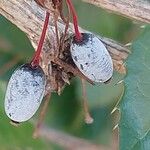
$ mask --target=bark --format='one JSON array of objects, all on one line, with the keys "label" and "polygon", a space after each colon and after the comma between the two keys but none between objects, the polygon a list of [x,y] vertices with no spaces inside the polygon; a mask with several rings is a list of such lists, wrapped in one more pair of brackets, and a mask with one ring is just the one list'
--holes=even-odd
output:
[{"label": "bark", "polygon": [[129,18],[133,19],[146,23],[150,23],[150,1],[148,0],[84,0],[82,1],[87,2],[93,4],[97,6],[108,10],[118,14],[121,15],[125,16]]},{"label": "bark", "polygon": [[47,140],[55,143],[60,145],[61,146],[65,149],[68,150],[117,150],[118,148],[118,132],[114,132],[113,137],[112,145],[108,146],[103,146],[98,144],[94,144],[87,140],[80,138],[74,137],[76,136],[69,135],[65,133],[48,128],[44,127],[40,130],[39,136],[45,138],[43,139],[47,139]]}]

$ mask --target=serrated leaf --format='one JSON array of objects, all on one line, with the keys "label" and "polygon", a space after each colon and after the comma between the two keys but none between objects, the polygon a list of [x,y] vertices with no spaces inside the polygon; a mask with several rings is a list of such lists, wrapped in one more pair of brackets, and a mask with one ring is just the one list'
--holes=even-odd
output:
[{"label": "serrated leaf", "polygon": [[127,62],[128,74],[125,80],[126,87],[125,92],[122,103],[120,105],[121,112],[120,129],[120,150],[149,150],[150,148],[150,133],[149,135],[150,127],[150,90],[149,92],[150,86],[150,77],[149,79],[150,71],[150,26],[148,26],[136,41],[133,44],[133,48],[132,46],[133,51]]}]

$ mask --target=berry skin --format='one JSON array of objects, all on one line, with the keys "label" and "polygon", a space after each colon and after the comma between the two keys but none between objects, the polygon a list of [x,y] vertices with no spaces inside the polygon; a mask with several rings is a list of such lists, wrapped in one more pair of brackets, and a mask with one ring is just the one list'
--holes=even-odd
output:
[{"label": "berry skin", "polygon": [[6,93],[5,98],[5,111],[8,117],[14,122],[23,122],[29,120],[35,113],[38,109],[41,103],[44,96],[45,91],[46,79],[45,75],[41,67],[40,66],[34,67],[31,66],[31,64],[25,64],[15,70],[10,79],[8,84]]},{"label": "berry skin", "polygon": [[79,41],[77,41],[75,36],[72,36],[70,46],[71,56],[75,64],[82,73],[91,80],[98,83],[101,82],[105,82],[109,80],[112,77],[113,73],[113,65],[112,60],[106,48],[99,38],[93,34],[89,33],[82,33],[82,39]]}]

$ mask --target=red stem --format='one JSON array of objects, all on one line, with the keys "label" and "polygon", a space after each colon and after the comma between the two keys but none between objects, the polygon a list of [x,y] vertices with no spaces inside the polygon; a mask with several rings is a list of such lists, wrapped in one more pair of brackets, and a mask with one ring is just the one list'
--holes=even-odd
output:
[{"label": "red stem", "polygon": [[82,36],[79,30],[78,25],[78,20],[77,15],[71,0],[66,0],[68,6],[72,14],[74,27],[76,40],[79,41],[81,41],[82,37]]},{"label": "red stem", "polygon": [[37,49],[31,62],[32,65],[34,66],[38,66],[39,64],[40,59],[40,55],[42,50],[43,45],[46,34],[47,28],[48,26],[50,13],[48,12],[46,12],[46,15],[43,28],[42,31],[42,32],[38,45]]}]

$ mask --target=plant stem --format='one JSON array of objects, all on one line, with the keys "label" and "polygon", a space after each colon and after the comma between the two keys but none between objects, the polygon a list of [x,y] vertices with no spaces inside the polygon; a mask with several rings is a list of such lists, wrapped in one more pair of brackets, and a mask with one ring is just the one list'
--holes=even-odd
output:
[{"label": "plant stem", "polygon": [[73,19],[73,23],[75,32],[75,37],[77,41],[81,41],[82,40],[82,36],[79,30],[78,25],[78,20],[77,15],[71,0],[66,0],[68,7],[69,7],[72,14]]},{"label": "plant stem", "polygon": [[41,51],[42,51],[44,41],[46,34],[47,28],[48,26],[50,13],[48,12],[46,12],[46,15],[43,28],[42,32],[38,45],[37,49],[33,58],[31,62],[32,65],[35,66],[39,65]]}]

